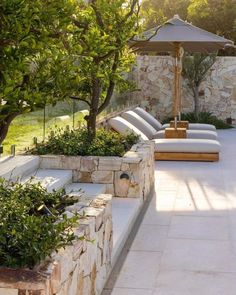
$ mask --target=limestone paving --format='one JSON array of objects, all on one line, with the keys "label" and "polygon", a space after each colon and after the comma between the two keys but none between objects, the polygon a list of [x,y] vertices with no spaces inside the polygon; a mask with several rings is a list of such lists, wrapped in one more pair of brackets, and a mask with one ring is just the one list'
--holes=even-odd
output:
[{"label": "limestone paving", "polygon": [[118,263],[114,268],[109,280],[104,289],[102,295],[208,295],[235,295],[236,285],[236,176],[235,172],[236,162],[236,130],[218,131],[220,141],[222,145],[222,150],[219,163],[179,162],[155,162],[155,181],[156,191],[146,211],[140,220],[140,224],[131,236],[125,246]]}]

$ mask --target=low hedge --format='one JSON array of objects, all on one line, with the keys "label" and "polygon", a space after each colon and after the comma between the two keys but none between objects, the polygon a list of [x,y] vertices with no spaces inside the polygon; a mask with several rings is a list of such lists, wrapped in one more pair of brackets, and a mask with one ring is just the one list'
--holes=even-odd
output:
[{"label": "low hedge", "polygon": [[[229,129],[234,127],[229,124],[228,124],[222,120],[217,118],[217,117],[210,112],[201,112],[196,116],[194,112],[188,112],[190,113],[185,113],[181,114],[181,120],[186,120],[190,122],[191,123],[201,123],[210,124],[214,125],[217,129]],[[165,123],[169,123],[172,119],[173,121],[173,117],[168,117],[162,122]]]},{"label": "low hedge", "polygon": [[36,147],[30,153],[42,155],[47,154],[52,154],[72,156],[78,156],[76,155],[85,156],[122,156],[131,148],[133,144],[137,143],[139,139],[139,136],[133,134],[121,135],[113,131],[108,131],[102,128],[97,130],[95,139],[91,141],[86,129],[78,130],[74,131],[72,130],[68,130],[60,129],[56,132],[50,135],[47,141],[36,145]]},{"label": "low hedge", "polygon": [[15,268],[24,267],[32,268],[40,261],[51,255],[52,252],[71,243],[76,239],[72,229],[78,221],[79,217],[76,213],[72,218],[68,218],[64,212],[66,206],[73,204],[77,201],[65,196],[65,191],[61,190],[57,192],[50,193],[39,184],[35,184],[30,182],[23,185],[19,183],[9,183],[0,178],[0,266]]}]

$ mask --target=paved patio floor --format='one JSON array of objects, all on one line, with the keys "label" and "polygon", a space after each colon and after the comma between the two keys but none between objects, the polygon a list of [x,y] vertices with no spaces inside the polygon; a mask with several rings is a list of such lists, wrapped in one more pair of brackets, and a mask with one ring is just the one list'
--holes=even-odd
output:
[{"label": "paved patio floor", "polygon": [[103,295],[230,295],[236,295],[236,130],[219,131],[219,136],[222,147],[221,159],[218,163],[156,162],[156,193],[149,203],[145,214],[137,222],[137,226],[126,245],[103,292]]}]

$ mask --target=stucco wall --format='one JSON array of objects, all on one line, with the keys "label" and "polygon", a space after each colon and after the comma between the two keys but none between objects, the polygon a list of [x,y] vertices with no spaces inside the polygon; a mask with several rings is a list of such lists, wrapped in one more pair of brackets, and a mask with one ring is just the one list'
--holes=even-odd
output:
[{"label": "stucco wall", "polygon": [[[138,56],[137,61],[137,65],[132,76],[136,82],[139,89],[139,98],[140,104],[148,110],[154,115],[161,119],[162,119],[172,114],[173,68],[173,59],[168,56]],[[201,110],[210,111],[222,119],[231,118],[236,120],[236,57],[218,57],[216,62],[210,70],[205,80],[200,86],[200,90],[204,90],[201,97],[200,95]],[[193,110],[193,96],[187,85],[186,81],[183,80],[183,112],[188,112]]]}]

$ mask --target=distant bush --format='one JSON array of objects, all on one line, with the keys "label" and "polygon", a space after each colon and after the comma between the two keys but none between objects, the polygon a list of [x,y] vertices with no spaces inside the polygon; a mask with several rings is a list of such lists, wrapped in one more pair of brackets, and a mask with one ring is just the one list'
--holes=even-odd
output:
[{"label": "distant bush", "polygon": [[[233,127],[222,120],[217,118],[217,117],[210,112],[200,112],[197,117],[195,114],[196,113],[190,112],[189,113],[185,113],[181,114],[181,120],[186,120],[190,122],[191,123],[201,123],[210,124],[214,125],[217,129],[226,129],[233,128]],[[172,119],[173,121],[173,117],[169,117],[164,120],[164,123],[169,123]]]},{"label": "distant bush", "polygon": [[75,215],[71,219],[63,214],[66,206],[75,203],[75,200],[65,196],[65,190],[50,193],[39,184],[27,183],[23,185],[19,183],[10,183],[0,179],[0,265],[13,268],[23,267],[27,267],[31,268],[48,256],[50,256],[53,251],[72,243],[76,238],[71,228],[77,223],[79,216]]},{"label": "distant bush", "polygon": [[131,148],[133,144],[137,143],[139,139],[139,136],[133,134],[121,135],[113,131],[108,131],[102,128],[97,130],[95,139],[91,141],[87,131],[85,129],[77,131],[69,130],[64,130],[60,129],[54,134],[50,135],[47,141],[39,144],[31,151],[33,154],[37,154],[41,155],[46,154],[54,154],[72,156],[80,155],[82,156],[86,156],[90,155],[95,156],[122,156]]}]

